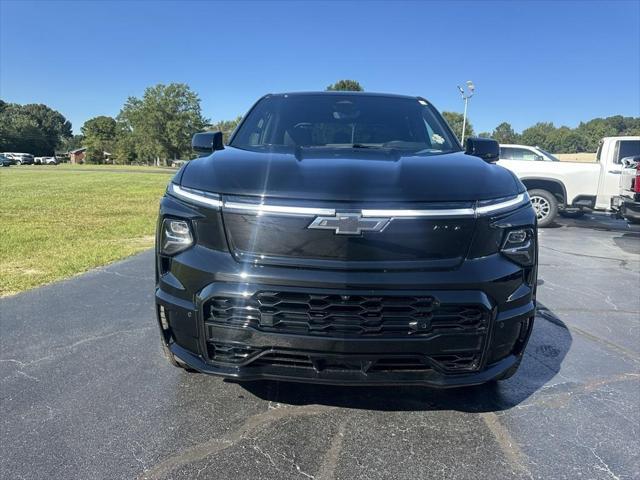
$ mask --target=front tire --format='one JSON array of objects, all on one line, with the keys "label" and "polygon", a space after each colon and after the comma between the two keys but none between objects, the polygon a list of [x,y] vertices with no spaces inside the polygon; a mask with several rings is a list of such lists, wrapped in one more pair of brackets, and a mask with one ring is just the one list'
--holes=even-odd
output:
[{"label": "front tire", "polygon": [[533,189],[528,192],[531,202],[536,214],[538,225],[538,227],[544,228],[551,225],[554,221],[558,214],[558,202],[554,195],[548,191],[540,189]]}]

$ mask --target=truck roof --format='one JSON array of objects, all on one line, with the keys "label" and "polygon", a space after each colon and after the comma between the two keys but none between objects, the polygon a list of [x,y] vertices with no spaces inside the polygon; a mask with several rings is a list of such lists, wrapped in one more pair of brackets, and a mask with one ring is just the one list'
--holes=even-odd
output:
[{"label": "truck roof", "polygon": [[602,138],[602,141],[607,140],[640,140],[640,136],[613,136],[611,137],[606,137]]},{"label": "truck roof", "polygon": [[426,100],[420,96],[405,95],[401,94],[354,91],[301,91],[299,92],[290,92],[270,93],[264,96],[308,96],[312,95],[333,96],[356,95],[364,96],[385,97],[390,97],[411,99]]}]

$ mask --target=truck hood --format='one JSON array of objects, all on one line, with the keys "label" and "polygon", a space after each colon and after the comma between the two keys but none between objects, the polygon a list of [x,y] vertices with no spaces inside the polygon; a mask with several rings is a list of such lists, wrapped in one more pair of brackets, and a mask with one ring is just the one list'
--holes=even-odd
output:
[{"label": "truck hood", "polygon": [[228,147],[209,156],[190,161],[177,175],[175,181],[185,187],[228,195],[243,195],[310,200],[395,202],[475,201],[510,196],[524,191],[524,187],[511,172],[494,164],[488,164],[481,159],[461,152],[438,155],[418,155],[389,150],[341,149],[303,149],[297,154],[276,151],[258,152]]}]

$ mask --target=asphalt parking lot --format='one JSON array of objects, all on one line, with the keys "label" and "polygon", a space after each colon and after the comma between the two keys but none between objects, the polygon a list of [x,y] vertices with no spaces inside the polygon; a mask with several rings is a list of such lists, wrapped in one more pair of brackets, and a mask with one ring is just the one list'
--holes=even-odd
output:
[{"label": "asphalt parking lot", "polygon": [[73,279],[0,300],[0,405],[2,412],[0,477],[8,479],[181,479],[185,478],[300,479],[454,478],[631,479],[640,477],[640,230],[600,214],[577,220],[563,220],[559,227],[541,230],[539,313],[523,365],[515,377],[503,383],[455,390],[435,390],[424,388],[346,388],[275,383],[239,385],[209,376],[185,373],[168,365],[161,355],[153,312],[153,259],[151,251]]}]

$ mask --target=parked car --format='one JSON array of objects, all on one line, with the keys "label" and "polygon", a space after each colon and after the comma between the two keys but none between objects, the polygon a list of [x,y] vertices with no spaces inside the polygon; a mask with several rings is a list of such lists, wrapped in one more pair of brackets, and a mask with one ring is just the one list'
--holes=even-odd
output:
[{"label": "parked car", "polygon": [[0,165],[3,167],[8,167],[14,164],[14,161],[5,156],[1,154],[0,155]]},{"label": "parked car", "polygon": [[56,157],[54,155],[53,157],[49,156],[44,156],[46,157],[35,157],[34,160],[34,164],[41,165],[56,165],[59,163]]},{"label": "parked car", "polygon": [[437,110],[423,98],[352,92],[268,94],[254,105],[225,146],[221,131],[195,134],[192,147],[203,157],[191,160],[177,172],[162,199],[157,226],[156,289],[157,318],[164,352],[174,366],[240,380],[272,379],[338,384],[463,386],[510,377],[518,368],[534,322],[537,269],[536,216],[524,186],[511,172],[497,165],[499,146],[493,139],[468,139],[465,151]]},{"label": "parked car", "polygon": [[596,157],[598,163],[562,162],[554,161],[552,155],[536,147],[529,147],[521,145],[500,145],[503,156],[498,163],[514,172],[526,187],[536,212],[539,228],[552,225],[559,211],[569,213],[580,213],[586,209],[609,211],[613,209],[612,200],[619,195],[619,180],[622,169],[621,158],[640,154],[640,137],[628,137],[606,137],[601,140]]},{"label": "parked car", "polygon": [[182,167],[184,164],[188,162],[188,160],[171,160],[170,162],[170,166],[176,168]]},{"label": "parked car", "polygon": [[30,154],[26,153],[6,152],[3,155],[13,160],[15,165],[29,165],[34,163],[34,156]]},{"label": "parked car", "polygon": [[559,162],[560,160],[550,153],[538,147],[533,147],[524,145],[508,144],[500,144],[500,160],[517,160],[540,161],[554,161]]},{"label": "parked car", "polygon": [[622,161],[623,168],[620,178],[620,187],[619,196],[614,201],[614,207],[618,217],[626,219],[629,223],[636,224],[640,224],[640,155],[623,158]]}]

